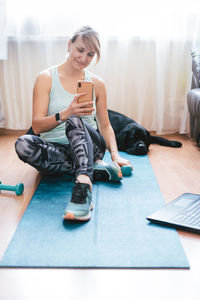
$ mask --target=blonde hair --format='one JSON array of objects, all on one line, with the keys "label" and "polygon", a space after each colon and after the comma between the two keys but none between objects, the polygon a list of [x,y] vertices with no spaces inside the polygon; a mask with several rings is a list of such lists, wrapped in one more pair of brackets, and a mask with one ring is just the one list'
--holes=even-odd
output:
[{"label": "blonde hair", "polygon": [[100,57],[100,42],[98,33],[89,26],[84,26],[80,28],[72,35],[71,41],[73,44],[76,40],[78,36],[81,36],[83,40],[83,42],[85,42],[94,48],[95,51],[97,55],[97,62],[99,61]]}]

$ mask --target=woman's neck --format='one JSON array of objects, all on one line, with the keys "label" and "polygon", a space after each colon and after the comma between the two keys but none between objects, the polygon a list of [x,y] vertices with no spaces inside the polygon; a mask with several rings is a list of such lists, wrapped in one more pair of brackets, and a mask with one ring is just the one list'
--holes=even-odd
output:
[{"label": "woman's neck", "polygon": [[61,66],[60,64],[60,70],[62,73],[64,77],[68,77],[75,78],[84,79],[84,70],[78,70],[73,68],[68,58]]}]

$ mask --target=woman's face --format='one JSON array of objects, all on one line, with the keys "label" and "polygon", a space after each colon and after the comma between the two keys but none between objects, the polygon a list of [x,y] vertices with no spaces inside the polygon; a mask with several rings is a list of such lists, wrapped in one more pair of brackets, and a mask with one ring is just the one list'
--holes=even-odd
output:
[{"label": "woman's face", "polygon": [[83,42],[82,37],[78,36],[73,44],[70,39],[68,46],[69,54],[69,58],[75,69],[77,69],[81,70],[85,68],[89,65],[93,58],[95,54],[95,52],[94,48]]}]

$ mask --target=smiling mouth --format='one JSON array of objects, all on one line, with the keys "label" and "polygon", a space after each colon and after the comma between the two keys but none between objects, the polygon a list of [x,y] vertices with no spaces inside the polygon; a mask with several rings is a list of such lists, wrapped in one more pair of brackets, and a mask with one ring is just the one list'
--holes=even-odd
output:
[{"label": "smiling mouth", "polygon": [[82,63],[76,60],[75,60],[77,63],[83,66],[84,66],[86,65]]}]

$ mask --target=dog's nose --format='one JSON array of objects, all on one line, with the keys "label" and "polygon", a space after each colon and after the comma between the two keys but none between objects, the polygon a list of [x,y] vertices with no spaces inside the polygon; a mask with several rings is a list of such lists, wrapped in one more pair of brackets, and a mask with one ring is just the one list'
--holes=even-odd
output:
[{"label": "dog's nose", "polygon": [[144,149],[145,147],[146,146],[142,143],[139,143],[138,146],[139,149]]},{"label": "dog's nose", "polygon": [[138,149],[139,153],[143,155],[146,154],[147,154],[147,150],[146,146],[142,143],[139,143],[138,145]]}]

